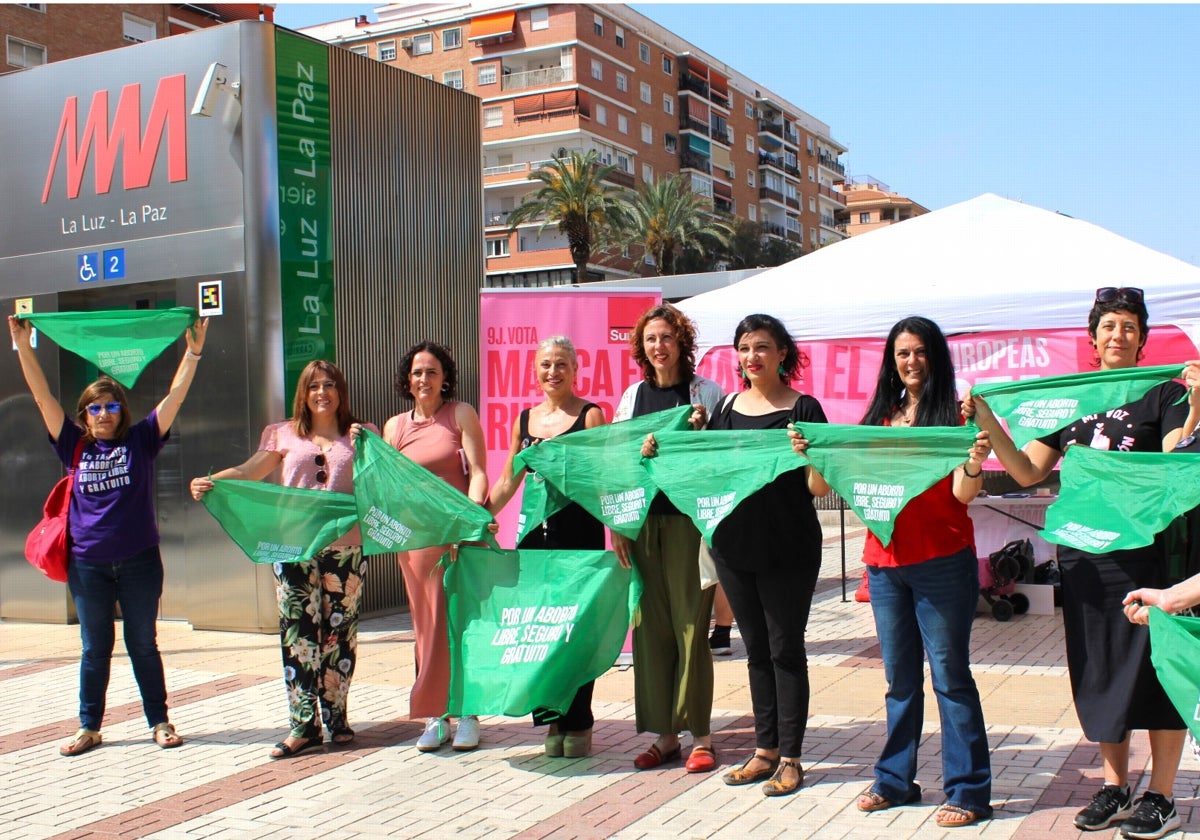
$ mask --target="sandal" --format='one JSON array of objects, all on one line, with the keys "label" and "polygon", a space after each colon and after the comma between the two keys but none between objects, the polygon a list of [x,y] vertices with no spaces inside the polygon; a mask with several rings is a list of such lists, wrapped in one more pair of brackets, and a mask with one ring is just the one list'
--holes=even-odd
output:
[{"label": "sandal", "polygon": [[717,761],[714,749],[701,745],[694,745],[685,765],[687,773],[694,773],[711,772],[717,768]]},{"label": "sandal", "polygon": [[901,802],[892,801],[878,793],[873,787],[868,789],[859,795],[856,804],[857,809],[861,812],[868,813],[887,809],[901,805],[907,805],[920,802],[923,794],[919,785],[914,785],[905,799]]},{"label": "sandal", "polygon": [[347,726],[332,729],[332,734],[331,739],[332,743],[339,745],[346,745],[352,743],[355,737],[355,733],[353,729]]},{"label": "sandal", "polygon": [[[768,779],[776,772],[779,762],[779,757],[771,758],[754,753],[739,767],[724,774],[722,778],[725,784],[734,786],[751,784]],[[755,771],[751,771],[746,768],[756,759],[767,763],[767,768]]]},{"label": "sandal", "polygon": [[59,751],[60,755],[68,757],[80,755],[95,747],[101,745],[102,741],[101,734],[97,731],[80,728],[70,741],[60,746]]},{"label": "sandal", "polygon": [[314,747],[320,747],[323,743],[323,736],[319,734],[318,735],[304,739],[294,746],[287,746],[286,739],[276,744],[273,751],[269,755],[270,760],[277,760],[294,757],[307,750]]},{"label": "sandal", "polygon": [[647,750],[637,756],[634,760],[634,767],[639,770],[647,770],[656,768],[664,764],[678,760],[681,756],[681,749],[678,743],[673,749],[663,753],[655,743]]},{"label": "sandal", "polygon": [[984,814],[962,807],[946,803],[939,807],[935,814],[935,822],[940,827],[948,828],[969,826],[985,818]]},{"label": "sandal", "polygon": [[[762,791],[765,796],[781,796],[793,794],[802,786],[804,779],[804,772],[799,762],[788,759],[781,759],[775,773],[770,780],[763,784]],[[796,772],[796,778],[794,782],[785,781],[785,774],[789,767]]]},{"label": "sandal", "polygon": [[162,722],[154,726],[152,736],[153,740],[159,747],[164,749],[177,748],[183,744],[183,739],[177,734],[174,726],[168,722]]}]

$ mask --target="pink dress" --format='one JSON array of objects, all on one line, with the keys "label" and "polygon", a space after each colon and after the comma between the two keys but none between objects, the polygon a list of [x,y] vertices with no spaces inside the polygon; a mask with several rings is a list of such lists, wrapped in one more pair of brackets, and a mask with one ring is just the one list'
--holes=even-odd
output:
[{"label": "pink dress", "polygon": [[[440,717],[447,709],[450,668],[446,602],[442,574],[435,567],[449,546],[439,546],[397,554],[409,598],[415,638],[416,677],[410,693],[410,718]],[[398,415],[390,444],[411,460],[423,466],[465,494],[469,483],[462,448],[462,432],[455,419],[455,402],[447,401],[430,419],[415,420],[411,411]]]}]

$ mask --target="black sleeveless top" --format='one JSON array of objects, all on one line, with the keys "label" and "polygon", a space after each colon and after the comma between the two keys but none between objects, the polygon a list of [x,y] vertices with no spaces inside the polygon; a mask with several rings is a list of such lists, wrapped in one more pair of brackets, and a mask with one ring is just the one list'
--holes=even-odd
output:
[{"label": "black sleeveless top", "polygon": [[[518,544],[518,548],[529,549],[588,549],[603,550],[605,543],[604,526],[577,503],[572,503],[550,517],[540,527],[536,527]],[[529,431],[529,409],[524,409],[519,416],[519,430],[522,449],[542,442],[543,438],[533,437]],[[586,416],[591,409],[599,407],[589,402],[584,406],[575,422],[561,434],[567,434],[585,429]]]}]

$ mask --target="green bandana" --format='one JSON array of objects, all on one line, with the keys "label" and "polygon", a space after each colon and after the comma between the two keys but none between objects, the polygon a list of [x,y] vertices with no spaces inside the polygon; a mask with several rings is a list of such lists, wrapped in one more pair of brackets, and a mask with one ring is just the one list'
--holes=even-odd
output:
[{"label": "green bandana", "polygon": [[764,429],[758,430],[695,432],[664,432],[656,435],[658,446],[656,457],[642,459],[642,463],[654,482],[680,511],[691,518],[709,546],[716,528],[741,502],[782,474],[806,466],[809,460],[793,452],[786,429]]},{"label": "green bandana", "polygon": [[890,542],[895,520],[908,502],[940,480],[966,461],[979,429],[973,423],[963,427],[884,427],[814,423],[802,426],[803,435],[809,440],[808,456],[816,469],[885,546]]},{"label": "green bandana", "polygon": [[635,570],[621,568],[612,551],[508,551],[466,546],[459,550],[457,562],[447,564],[444,578],[451,660],[448,713],[455,717],[470,714],[520,716],[540,708],[566,712],[578,688],[607,671],[621,650],[643,586]]},{"label": "green bandana", "polygon": [[1195,666],[1200,659],[1200,618],[1171,615],[1156,607],[1149,609],[1150,643],[1151,660],[1157,672],[1160,683],[1194,738],[1200,740],[1200,670]]},{"label": "green bandana", "polygon": [[[1080,445],[1068,446],[1061,465],[1059,499],[1047,509],[1043,537],[1048,541],[1093,553],[1130,549],[1150,545],[1172,520],[1200,504],[1200,455],[1183,453],[1128,452],[1096,450]],[[1114,475],[1121,475],[1121,486],[1115,493],[1111,483]]]},{"label": "green bandana", "polygon": [[368,555],[412,550],[467,541],[494,541],[487,526],[494,520],[487,510],[428,470],[404,456],[377,434],[364,428],[357,439],[354,462],[355,498],[363,535],[364,554]]},{"label": "green bandana", "polygon": [[647,434],[687,428],[692,406],[683,406],[546,440],[520,451],[514,458],[514,469],[527,468],[534,471],[562,495],[577,503],[612,530],[632,539],[637,538],[658,488],[640,462],[640,449]]},{"label": "green bandana", "polygon": [[132,388],[143,370],[180,336],[197,318],[197,310],[187,307],[176,307],[165,310],[135,310],[43,313],[17,316],[29,321],[57,344],[90,362],[125,387]]},{"label": "green bandana", "polygon": [[976,385],[972,389],[972,395],[983,397],[994,413],[1007,421],[1013,441],[1019,449],[1030,441],[1062,429],[1079,417],[1109,409],[1140,398],[1155,385],[1179,377],[1183,364],[1141,368],[1137,367]]},{"label": "green bandana", "polygon": [[223,529],[251,560],[257,563],[298,562],[311,558],[351,530],[357,521],[353,497],[348,494],[319,490],[291,488],[258,481],[216,480],[212,489],[202,496],[202,503]]},{"label": "green bandana", "polygon": [[562,495],[539,474],[527,473],[523,482],[522,504],[517,523],[518,532],[517,537],[518,544],[532,531],[556,513],[569,505],[571,501]]}]

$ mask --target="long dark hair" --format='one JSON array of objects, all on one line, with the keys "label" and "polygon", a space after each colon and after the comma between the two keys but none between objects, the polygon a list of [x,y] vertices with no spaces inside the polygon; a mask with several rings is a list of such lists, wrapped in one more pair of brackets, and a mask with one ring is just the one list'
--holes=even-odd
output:
[{"label": "long dark hair", "polygon": [[324,360],[314,360],[305,367],[298,378],[293,405],[293,423],[295,431],[299,436],[307,438],[312,432],[312,416],[307,404],[307,395],[309,386],[318,374],[324,374],[333,381],[339,398],[337,416],[339,434],[344,436],[349,430],[352,423],[357,422],[350,411],[347,380],[341,370],[331,362]]},{"label": "long dark hair", "polygon": [[[741,337],[748,333],[762,330],[770,335],[778,348],[785,349],[786,355],[781,365],[783,369],[781,380],[788,385],[794,380],[800,378],[800,372],[809,365],[809,357],[800,350],[781,321],[773,316],[759,313],[747,316],[737,325],[733,342],[735,351]],[[749,381],[738,366],[737,372],[744,390],[750,387]]]},{"label": "long dark hair", "polygon": [[655,371],[646,354],[643,344],[644,333],[646,326],[651,320],[658,319],[664,320],[672,329],[680,351],[679,364],[680,382],[690,383],[693,378],[695,370],[695,347],[696,333],[694,324],[688,316],[669,303],[663,303],[649,309],[641,315],[630,336],[631,355],[641,369],[644,379],[649,382],[655,382]]},{"label": "long dark hair", "polygon": [[953,362],[946,338],[936,323],[922,316],[909,316],[896,323],[887,337],[875,391],[861,425],[880,425],[900,407],[905,388],[898,371],[894,355],[896,341],[903,332],[920,338],[925,350],[927,378],[911,426],[960,426],[960,409],[956,394]]},{"label": "long dark hair", "polygon": [[76,420],[83,432],[85,444],[95,441],[87,421],[87,406],[92,403],[108,401],[102,399],[106,394],[121,405],[121,414],[113,433],[113,440],[120,441],[126,437],[131,425],[130,410],[124,389],[114,380],[107,376],[102,376],[84,388],[77,402]]}]

